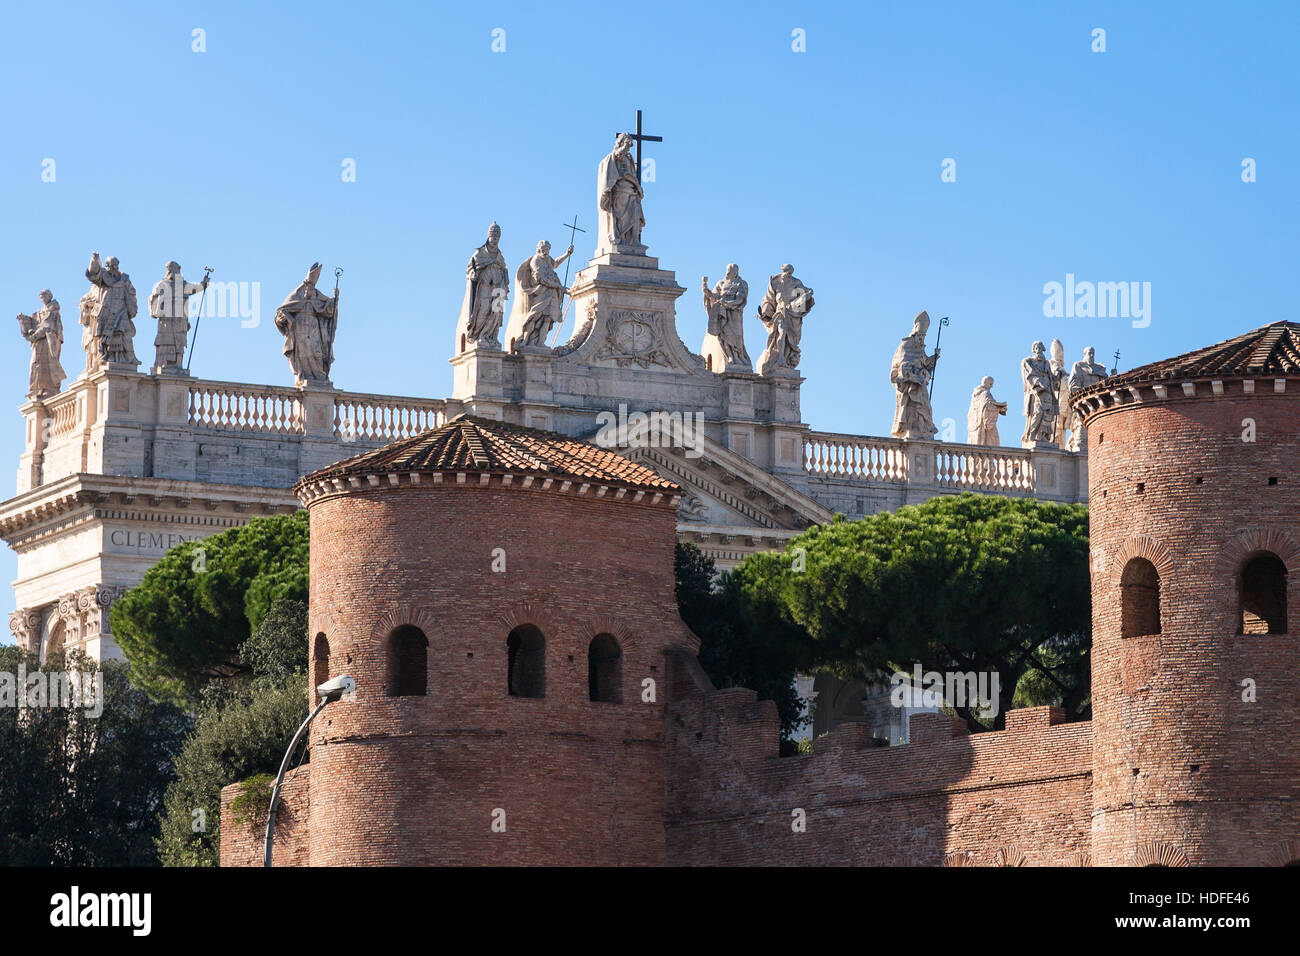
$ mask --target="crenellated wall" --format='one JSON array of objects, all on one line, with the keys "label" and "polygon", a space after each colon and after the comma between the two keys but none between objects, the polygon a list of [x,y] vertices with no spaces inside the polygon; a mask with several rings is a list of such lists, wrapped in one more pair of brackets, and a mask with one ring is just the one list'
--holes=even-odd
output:
[{"label": "crenellated wall", "polygon": [[[1091,803],[1091,725],[1063,722],[1062,710],[1045,707],[1011,711],[1005,731],[970,736],[962,722],[940,714],[913,715],[911,743],[894,747],[877,747],[866,724],[846,724],[815,742],[813,755],[778,757],[779,723],[774,703],[757,701],[752,690],[734,689],[694,694],[672,705],[666,718],[669,762],[667,836],[669,862],[684,865],[941,865],[955,857],[971,864],[994,865],[999,854],[1034,865],[1065,865],[1088,853]],[[804,831],[796,831],[800,810]]]}]

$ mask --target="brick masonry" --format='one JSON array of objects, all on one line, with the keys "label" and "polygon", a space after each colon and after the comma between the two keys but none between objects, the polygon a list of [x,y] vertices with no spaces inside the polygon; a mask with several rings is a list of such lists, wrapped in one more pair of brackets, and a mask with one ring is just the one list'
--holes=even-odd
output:
[{"label": "brick masonry", "polygon": [[[347,489],[312,502],[312,627],[330,640],[333,673],[350,672],[362,688],[355,701],[331,704],[311,732],[312,758],[287,791],[288,819],[278,831],[277,860],[285,864],[1056,865],[1266,865],[1300,857],[1297,649],[1293,634],[1237,635],[1239,570],[1261,548],[1277,554],[1288,568],[1288,611],[1300,603],[1300,499],[1294,465],[1300,458],[1300,394],[1246,394],[1240,380],[1159,396],[1147,390],[1089,411],[1093,610],[1093,720],[1068,724],[1054,707],[1012,711],[1003,732],[973,735],[944,715],[914,715],[909,745],[878,749],[863,725],[846,725],[816,743],[813,755],[780,758],[776,707],[744,689],[714,690],[695,661],[696,640],[679,620],[673,596],[674,507],[503,484],[501,478]],[[387,635],[403,623],[420,627],[429,638],[428,697],[385,698]],[[546,697],[526,700],[506,695],[505,636],[529,622],[546,635]],[[1159,575],[1160,633],[1121,638],[1121,574],[1132,558],[1149,559]],[[585,650],[602,631],[616,636],[624,654],[621,704],[588,701]],[[259,861],[261,832],[231,822],[223,790],[222,865]],[[656,680],[656,701],[641,702],[641,680]],[[490,570],[496,547],[505,549],[507,572]],[[1256,420],[1256,441],[1242,441],[1245,417]],[[493,810],[505,810],[506,831],[492,832]],[[1245,680],[1255,681],[1255,700],[1242,700]]]}]

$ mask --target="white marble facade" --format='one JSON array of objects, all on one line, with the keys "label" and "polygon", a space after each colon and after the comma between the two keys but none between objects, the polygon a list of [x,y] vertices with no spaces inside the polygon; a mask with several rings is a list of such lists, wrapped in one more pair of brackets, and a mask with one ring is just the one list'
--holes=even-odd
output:
[{"label": "white marble facade", "polygon": [[442,400],[342,392],[326,379],[328,363],[311,376],[295,365],[299,387],[240,384],[141,371],[120,362],[94,364],[57,394],[27,400],[20,406],[27,435],[14,497],[0,504],[0,535],[19,555],[11,633],[32,650],[79,646],[98,659],[121,656],[107,629],[107,607],[171,546],[298,506],[289,490],[298,477],[345,457],[421,432],[463,412],[595,440],[606,422],[653,414],[682,428],[623,445],[621,451],[683,486],[678,532],[727,570],[753,552],[779,548],[809,526],[841,512],[856,517],[967,489],[1072,502],[1086,498],[1086,457],[1057,449],[982,448],[931,440],[816,433],[801,418],[797,336],[791,336],[778,374],[759,374],[737,358],[710,364],[681,340],[676,306],[685,289],[643,246],[641,195],[631,186],[622,145],[600,173],[614,183],[595,255],[573,275],[563,344],[512,348],[508,335],[498,344],[504,301],[473,309],[475,295],[520,294],[495,246],[496,225],[466,270],[468,311],[447,303],[447,333],[454,331],[451,397]]}]

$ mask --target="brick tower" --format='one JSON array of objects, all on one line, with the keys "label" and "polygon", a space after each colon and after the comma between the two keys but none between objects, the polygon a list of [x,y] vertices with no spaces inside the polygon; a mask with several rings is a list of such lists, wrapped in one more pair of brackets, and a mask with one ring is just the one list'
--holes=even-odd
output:
[{"label": "brick tower", "polygon": [[698,642],[679,618],[674,592],[673,555],[679,488],[620,455],[559,435],[462,415],[433,431],[336,464],[302,479],[294,489],[309,511],[311,532],[311,628],[315,677],[348,672],[358,680],[357,700],[332,704],[312,727],[307,846],[299,861],[312,864],[663,864],[665,855],[664,701],[667,660],[675,647],[694,655]]},{"label": "brick tower", "polygon": [[1092,853],[1095,864],[1267,865],[1300,858],[1300,752],[1293,739],[1300,722],[1300,626],[1300,533],[1300,324],[1277,322],[1220,344],[1120,374],[1075,394],[1072,404],[1088,428],[1093,620],[1093,783]]}]

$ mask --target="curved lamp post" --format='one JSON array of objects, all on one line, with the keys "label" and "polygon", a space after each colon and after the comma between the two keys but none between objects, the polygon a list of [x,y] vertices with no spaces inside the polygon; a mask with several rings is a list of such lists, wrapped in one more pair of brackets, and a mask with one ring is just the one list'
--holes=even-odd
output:
[{"label": "curved lamp post", "polygon": [[342,675],[319,685],[316,689],[321,696],[320,702],[310,713],[298,729],[291,741],[279,769],[271,797],[267,820],[264,851],[264,867],[272,867],[272,849],[276,810],[283,779],[287,771],[289,762],[301,738],[307,731],[314,718],[330,703],[356,691],[356,683],[350,676]]}]

